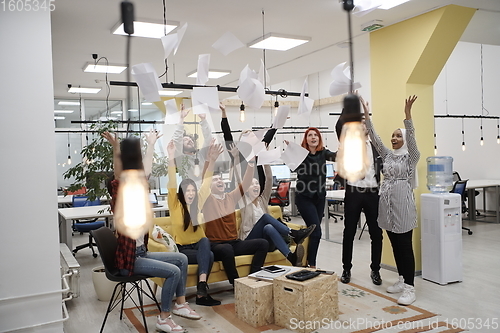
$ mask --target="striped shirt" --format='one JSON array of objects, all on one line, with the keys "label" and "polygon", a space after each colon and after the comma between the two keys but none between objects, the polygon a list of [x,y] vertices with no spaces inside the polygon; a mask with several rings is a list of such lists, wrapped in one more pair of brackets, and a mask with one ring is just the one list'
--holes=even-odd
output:
[{"label": "striped shirt", "polygon": [[380,194],[378,223],[381,228],[396,233],[405,233],[413,229],[417,226],[417,216],[415,200],[411,182],[415,172],[417,163],[420,157],[420,153],[416,144],[414,127],[411,120],[404,120],[404,124],[406,129],[406,136],[405,141],[408,147],[408,153],[403,155],[397,155],[393,153],[392,149],[385,147],[380,138],[376,133],[370,119],[366,119],[366,125],[371,140],[383,161],[383,172],[384,178],[380,190]]}]

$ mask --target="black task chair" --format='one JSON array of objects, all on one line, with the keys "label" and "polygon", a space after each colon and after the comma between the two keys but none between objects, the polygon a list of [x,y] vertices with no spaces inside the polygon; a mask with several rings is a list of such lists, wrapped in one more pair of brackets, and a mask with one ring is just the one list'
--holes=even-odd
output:
[{"label": "black task chair", "polygon": [[[90,233],[91,230],[95,230],[104,226],[106,221],[99,220],[96,218],[93,219],[83,220],[73,220],[73,223],[72,227],[73,231],[80,232],[80,235],[87,231],[89,234],[89,242],[78,246],[73,249],[73,256],[80,250],[88,247],[92,250],[92,254],[95,259],[97,255],[94,250],[93,246],[97,246],[93,241],[92,236]],[[74,195],[72,199],[72,203],[73,207],[95,206],[100,205],[100,199],[89,201],[87,196],[78,196]]]},{"label": "black task chair", "polygon": [[[334,212],[339,210],[338,209],[341,204],[342,206],[343,201],[332,199],[327,199],[328,211],[328,217],[334,219],[334,223],[338,222],[337,218],[340,218],[342,221],[344,217],[343,214],[337,213]],[[337,190],[339,189],[339,185],[338,183],[334,181],[334,184],[332,190]]]},{"label": "black task chair", "polygon": [[[455,181],[452,189],[449,193],[456,193],[461,195],[461,212],[463,213],[467,212],[467,207],[465,202],[467,197],[466,190],[466,188],[467,180],[458,180],[456,181]],[[468,235],[472,235],[473,233],[470,229],[462,226],[462,229],[468,231]]]},{"label": "black task chair", "polygon": [[[454,171],[453,174],[453,180],[454,182],[462,180],[458,172]],[[478,196],[480,193],[479,191],[475,190],[474,192],[474,196]],[[468,209],[466,205],[466,211],[470,217],[471,212]],[[480,216],[481,214],[477,209],[475,213],[477,215],[475,216]],[[467,194],[463,194],[465,195],[465,200],[467,200]],[[465,192],[467,192],[466,190]],[[463,213],[465,213],[464,211]]]},{"label": "black task chair", "polygon": [[[147,280],[148,276],[141,275],[121,276],[119,270],[116,266],[115,261],[115,255],[117,247],[117,239],[112,230],[107,227],[103,227],[90,232],[95,240],[105,268],[106,277],[111,281],[118,282],[113,291],[101,328],[100,332],[104,332],[103,331],[108,315],[115,307],[121,303],[120,316],[122,320],[124,303],[126,299],[130,298],[134,304],[141,312],[146,333],[148,332],[146,320],[143,305],[143,295],[145,295],[155,302],[160,312],[160,307],[153,291]],[[139,304],[138,306],[132,295],[135,289],[137,292]],[[143,280],[149,289],[149,293],[142,288]],[[128,283],[132,285],[128,291],[126,287]]]}]

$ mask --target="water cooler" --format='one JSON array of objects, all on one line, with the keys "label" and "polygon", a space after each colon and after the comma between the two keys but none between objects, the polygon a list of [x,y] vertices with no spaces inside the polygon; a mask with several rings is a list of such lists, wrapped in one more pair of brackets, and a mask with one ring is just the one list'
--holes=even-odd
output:
[{"label": "water cooler", "polygon": [[442,285],[454,282],[462,281],[462,233],[461,196],[455,193],[421,194],[421,238],[422,260],[422,277],[427,280],[435,282]]}]

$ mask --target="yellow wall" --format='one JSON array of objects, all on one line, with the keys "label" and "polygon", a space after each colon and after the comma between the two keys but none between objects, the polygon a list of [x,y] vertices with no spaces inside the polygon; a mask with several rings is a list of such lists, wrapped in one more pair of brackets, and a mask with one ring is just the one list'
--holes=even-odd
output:
[{"label": "yellow wall", "polygon": [[[404,111],[404,99],[410,95],[419,95],[412,109],[412,116],[416,131],[417,142],[421,155],[417,168],[418,173],[419,185],[415,192],[418,214],[420,210],[420,194],[428,192],[426,185],[426,158],[433,155],[434,137],[433,85],[459,39],[475,12],[475,9],[453,5],[449,5],[433,11],[370,33],[371,76],[373,122],[377,132],[390,148],[390,135],[396,128],[403,127]],[[414,230],[413,241],[416,263],[416,270],[421,270],[421,258],[420,227]],[[391,266],[395,266],[391,245],[385,234],[383,252],[382,263]],[[420,213],[417,217],[420,223]]]}]

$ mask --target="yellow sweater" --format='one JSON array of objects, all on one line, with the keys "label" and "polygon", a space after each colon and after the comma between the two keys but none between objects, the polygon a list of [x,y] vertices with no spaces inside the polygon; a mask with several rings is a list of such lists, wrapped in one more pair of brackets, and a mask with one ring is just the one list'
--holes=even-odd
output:
[{"label": "yellow sweater", "polygon": [[[172,235],[176,243],[180,245],[187,245],[197,243],[201,238],[205,237],[205,235],[202,224],[203,220],[201,210],[210,193],[211,180],[213,172],[206,172],[200,189],[198,193],[198,220],[199,226],[195,232],[191,222],[187,230],[184,230],[184,214],[182,206],[178,199],[177,190],[178,186],[176,176],[176,168],[169,165],[168,170],[169,181],[168,186],[168,202],[170,218],[172,222]],[[190,205],[188,205],[188,210],[190,210]]]}]

